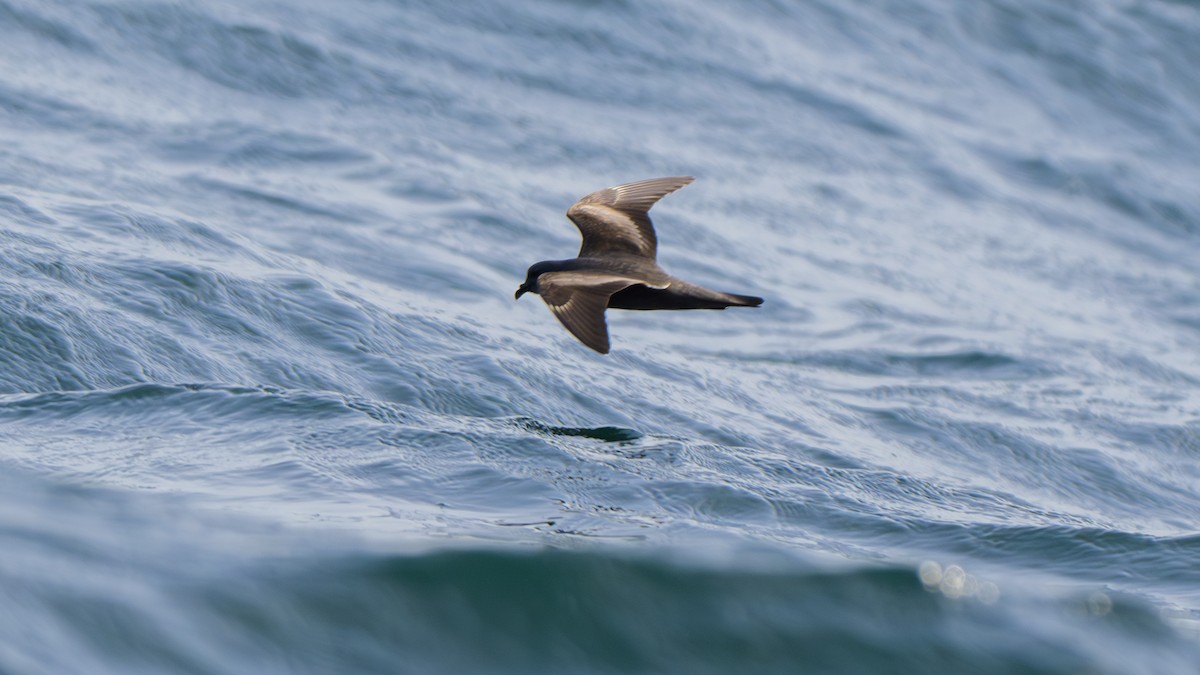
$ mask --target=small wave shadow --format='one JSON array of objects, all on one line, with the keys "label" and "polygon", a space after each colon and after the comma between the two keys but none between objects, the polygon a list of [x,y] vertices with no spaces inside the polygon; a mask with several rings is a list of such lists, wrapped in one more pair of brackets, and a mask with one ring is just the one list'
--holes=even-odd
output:
[{"label": "small wave shadow", "polygon": [[566,427],[549,425],[530,418],[516,418],[511,422],[514,426],[531,432],[556,436],[579,437],[590,438],[609,443],[631,442],[642,439],[645,435],[633,429],[614,426],[605,426],[592,428],[582,427]]},{"label": "small wave shadow", "polygon": [[909,353],[872,349],[853,349],[849,350],[817,351],[799,355],[778,353],[749,357],[744,360],[772,363],[800,364],[858,374],[891,377],[955,377],[959,378],[1018,379],[1050,376],[1058,371],[1046,362],[991,351],[975,349],[927,353]]}]

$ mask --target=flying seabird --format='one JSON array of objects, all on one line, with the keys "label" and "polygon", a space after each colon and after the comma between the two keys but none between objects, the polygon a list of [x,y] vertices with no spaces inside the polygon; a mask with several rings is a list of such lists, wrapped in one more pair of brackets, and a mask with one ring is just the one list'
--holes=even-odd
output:
[{"label": "flying seabird", "polygon": [[647,211],[662,197],[692,182],[693,177],[681,176],[652,179],[628,183],[593,192],[576,202],[566,213],[582,233],[582,245],[577,258],[567,260],[541,261],[529,267],[525,281],[514,294],[518,300],[526,291],[538,294],[566,329],[587,346],[600,353],[609,353],[610,345],[605,318],[605,308],[640,310],[722,309],[731,306],[759,306],[763,298],[713,291],[668,275],[656,262],[656,235]]}]

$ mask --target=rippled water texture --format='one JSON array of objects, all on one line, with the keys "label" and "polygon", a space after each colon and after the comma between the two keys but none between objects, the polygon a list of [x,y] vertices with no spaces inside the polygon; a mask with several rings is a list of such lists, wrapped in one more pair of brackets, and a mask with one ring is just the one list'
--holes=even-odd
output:
[{"label": "rippled water texture", "polygon": [[[521,0],[505,3],[0,0],[0,673],[453,673],[480,672],[1193,673],[1200,662],[1200,208],[1200,5],[1183,1],[778,2]],[[709,287],[766,297],[762,308],[721,312],[609,312],[614,352],[601,357],[576,342],[533,295],[512,301],[529,263],[572,256],[579,238],[562,212],[583,193],[625,181],[688,173],[698,180],[654,208],[663,267]]]}]

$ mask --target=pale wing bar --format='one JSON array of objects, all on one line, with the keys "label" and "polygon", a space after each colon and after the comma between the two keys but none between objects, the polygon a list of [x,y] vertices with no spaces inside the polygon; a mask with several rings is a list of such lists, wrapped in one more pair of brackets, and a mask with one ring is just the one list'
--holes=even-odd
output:
[{"label": "pale wing bar", "polygon": [[567,330],[587,346],[601,353],[609,353],[610,344],[604,312],[611,294],[640,282],[635,279],[604,273],[591,272],[563,271],[542,274],[538,280],[538,292],[552,312]]},{"label": "pale wing bar", "polygon": [[693,177],[677,176],[638,181],[596,191],[582,198],[568,210],[567,215],[579,228],[584,238],[579,257],[588,257],[608,253],[623,253],[643,256],[654,260],[656,253],[656,235],[647,211],[662,197],[692,182]]}]

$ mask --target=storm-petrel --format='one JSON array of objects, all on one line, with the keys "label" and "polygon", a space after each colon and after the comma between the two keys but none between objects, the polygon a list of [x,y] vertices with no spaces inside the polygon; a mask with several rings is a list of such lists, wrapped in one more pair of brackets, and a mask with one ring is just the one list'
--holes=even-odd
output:
[{"label": "storm-petrel", "polygon": [[527,292],[539,294],[559,321],[585,345],[601,353],[609,353],[610,346],[604,312],[606,308],[640,310],[721,309],[731,306],[759,306],[763,298],[713,291],[668,275],[656,262],[656,235],[647,211],[662,197],[692,182],[693,177],[658,178],[628,183],[596,191],[582,198],[569,209],[566,214],[582,232],[582,244],[578,257],[567,260],[537,262],[528,269],[526,280],[516,291],[515,299]]}]

